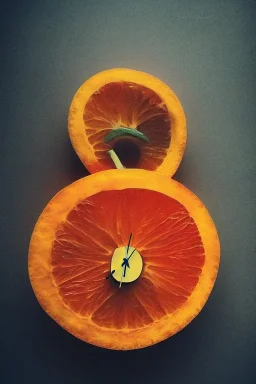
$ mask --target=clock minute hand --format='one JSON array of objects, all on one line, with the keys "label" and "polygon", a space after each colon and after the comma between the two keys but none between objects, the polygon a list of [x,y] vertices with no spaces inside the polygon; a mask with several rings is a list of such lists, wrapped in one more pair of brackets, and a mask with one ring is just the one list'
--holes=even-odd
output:
[{"label": "clock minute hand", "polygon": [[126,248],[126,258],[128,255],[129,249],[131,241],[132,235],[132,234],[131,232],[129,239],[128,244]]},{"label": "clock minute hand", "polygon": [[127,259],[127,263],[131,257],[136,250],[137,249],[134,249]]},{"label": "clock minute hand", "polygon": [[[125,269],[126,270],[127,265],[130,268],[128,261],[129,257],[128,259],[128,254],[130,246],[132,236],[132,232],[129,237],[128,245],[125,248],[125,257],[123,259],[122,267],[125,266],[124,270]],[[125,273],[124,274],[125,276]]]}]

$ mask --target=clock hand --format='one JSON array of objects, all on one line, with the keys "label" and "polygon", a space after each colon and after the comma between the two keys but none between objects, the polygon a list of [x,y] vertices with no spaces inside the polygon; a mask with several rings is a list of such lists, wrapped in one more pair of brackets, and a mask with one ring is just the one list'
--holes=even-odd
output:
[{"label": "clock hand", "polygon": [[127,265],[129,269],[130,267],[129,263],[128,261],[130,257],[128,259],[128,254],[130,246],[132,236],[132,232],[129,237],[128,246],[127,244],[126,250],[126,254],[124,258],[123,259],[123,264],[122,262],[121,267],[123,267],[123,269],[120,283],[119,287],[120,289],[122,284],[123,278],[124,276],[125,278],[126,272]]},{"label": "clock hand", "polygon": [[127,257],[126,257],[124,258],[123,259],[123,264],[122,262],[121,267],[123,267],[121,278],[120,284],[119,287],[120,289],[122,284],[123,278],[124,278],[126,274],[126,270],[127,266],[130,268]]},{"label": "clock hand", "polygon": [[126,272],[127,264],[125,264],[123,273],[123,277],[125,277],[126,276]]},{"label": "clock hand", "polygon": [[129,258],[125,257],[124,259],[123,257],[123,262],[121,266],[121,267],[126,266],[129,268],[130,268],[129,261],[128,263]]},{"label": "clock hand", "polygon": [[[127,261],[127,263],[133,254],[136,250],[137,249],[134,249],[128,258]],[[129,264],[130,263],[128,263],[128,264]],[[130,267],[129,266],[129,268],[130,268]]]},{"label": "clock hand", "polygon": [[[129,256],[129,257],[124,258],[123,261],[122,266],[124,266],[126,270],[126,266],[127,267],[130,268],[129,261],[129,260],[133,254],[136,250],[135,248],[130,255]],[[127,255],[128,257],[128,254]],[[125,276],[125,273],[124,274]]]},{"label": "clock hand", "polygon": [[129,249],[132,236],[132,234],[131,232],[128,243],[126,250],[126,256],[128,256]]},{"label": "clock hand", "polygon": [[[122,267],[124,266],[128,267],[127,266],[130,268],[128,261],[128,254],[130,246],[131,239],[132,237],[132,233],[131,233],[129,238],[128,245],[124,248],[126,248],[126,254],[124,258],[123,259]],[[126,271],[126,268],[125,269]]]},{"label": "clock hand", "polygon": [[109,275],[106,276],[106,279],[109,279],[115,272],[115,270],[111,271]]},{"label": "clock hand", "polygon": [[[122,266],[124,266],[123,277],[125,277],[126,273],[126,269],[127,267],[130,268],[129,261],[129,260],[133,254],[136,250],[135,248],[130,255],[129,256],[129,257],[124,258],[123,261]],[[128,257],[128,252],[127,255]]]},{"label": "clock hand", "polygon": [[131,232],[129,239],[128,244],[125,248],[125,257],[123,258],[123,262],[121,266],[124,267],[122,266],[126,267],[123,269],[125,270],[124,273],[124,277],[125,275],[127,265],[130,268],[128,261],[128,254],[131,240],[132,236],[132,234]]}]

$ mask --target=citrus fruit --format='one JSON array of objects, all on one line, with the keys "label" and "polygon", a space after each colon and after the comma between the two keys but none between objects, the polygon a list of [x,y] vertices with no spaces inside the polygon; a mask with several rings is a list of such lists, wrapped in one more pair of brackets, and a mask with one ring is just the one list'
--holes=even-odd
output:
[{"label": "citrus fruit", "polygon": [[79,88],[72,101],[69,112],[69,120],[68,124],[70,138],[74,149],[83,163],[91,173],[114,168],[114,164],[109,157],[108,150],[114,150],[126,168],[140,168],[154,171],[171,176],[175,173],[182,159],[186,143],[186,123],[183,108],[178,98],[168,86],[158,79],[146,73],[134,70],[117,68],[101,72],[91,77]]},{"label": "citrus fruit", "polygon": [[[29,252],[29,275],[34,292],[41,305],[50,316],[65,329],[80,339],[101,347],[120,350],[137,349],[157,343],[180,331],[198,314],[204,305],[214,285],[219,265],[220,246],[215,226],[208,212],[202,203],[194,194],[181,184],[165,176],[149,171],[138,169],[125,169],[99,172],[77,181],[60,191],[48,204],[42,213],[33,231]],[[127,267],[127,276],[121,277],[120,272],[111,269],[123,260]],[[130,260],[124,255],[129,254]]]}]

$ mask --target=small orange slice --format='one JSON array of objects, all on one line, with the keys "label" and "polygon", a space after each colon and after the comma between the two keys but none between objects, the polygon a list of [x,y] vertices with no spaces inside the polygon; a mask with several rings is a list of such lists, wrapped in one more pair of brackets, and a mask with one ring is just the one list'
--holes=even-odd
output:
[{"label": "small orange slice", "polygon": [[[181,184],[169,178],[150,171],[125,169],[100,172],[77,181],[59,192],[47,205],[36,224],[31,240],[29,254],[29,272],[31,283],[38,300],[47,313],[58,323],[73,335],[89,343],[111,349],[137,349],[160,342],[184,328],[202,309],[214,285],[219,265],[220,246],[217,233],[212,219],[201,201]],[[117,248],[126,246],[132,232],[131,246],[137,250],[143,259],[143,271],[135,282],[122,284],[121,290],[113,277],[106,279],[110,272],[112,256]]]},{"label": "small orange slice", "polygon": [[134,70],[120,68],[103,71],[93,76],[80,87],[74,97],[70,107],[68,124],[70,138],[74,149],[83,163],[91,173],[115,167],[108,154],[109,150],[114,149],[124,166],[128,168],[139,168],[156,171],[171,176],[175,173],[182,159],[186,143],[186,126],[185,115],[180,101],[171,89],[161,81],[153,76],[146,73]]}]

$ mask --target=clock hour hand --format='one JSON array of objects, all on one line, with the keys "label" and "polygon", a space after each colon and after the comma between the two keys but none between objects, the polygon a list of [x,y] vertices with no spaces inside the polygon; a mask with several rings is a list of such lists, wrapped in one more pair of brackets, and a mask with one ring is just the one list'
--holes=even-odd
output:
[{"label": "clock hour hand", "polygon": [[126,273],[126,269],[127,267],[130,268],[130,266],[127,258],[124,258],[123,260],[122,267],[124,267],[123,273],[123,277],[125,277]]},{"label": "clock hour hand", "polygon": [[128,267],[129,268],[130,268],[129,261],[128,263],[129,258],[125,257],[124,259],[123,257],[123,262],[121,266],[123,267],[124,266]]}]

